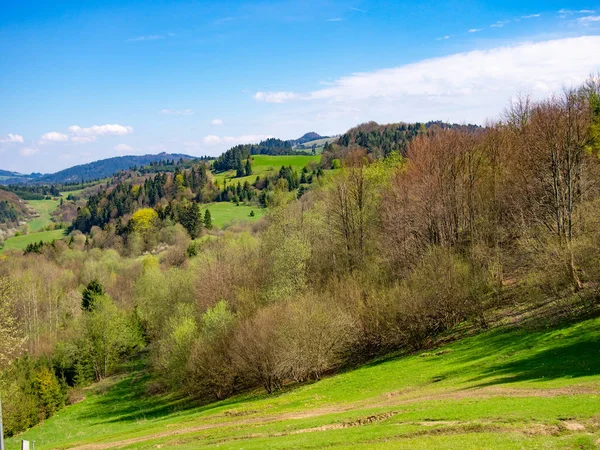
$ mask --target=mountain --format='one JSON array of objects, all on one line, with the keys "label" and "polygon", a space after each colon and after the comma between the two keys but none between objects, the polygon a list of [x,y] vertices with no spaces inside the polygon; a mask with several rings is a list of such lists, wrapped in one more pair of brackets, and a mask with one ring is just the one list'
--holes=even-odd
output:
[{"label": "mountain", "polygon": [[313,141],[329,137],[327,136],[322,136],[315,132],[308,132],[301,137],[297,139],[288,141],[293,145],[291,146],[303,144],[307,142]]},{"label": "mountain", "polygon": [[[134,166],[143,166],[154,162],[168,160],[191,159],[195,159],[195,157],[183,154],[173,154],[163,153],[152,155],[132,155],[109,158],[71,167],[52,174],[48,174],[42,175],[38,174],[24,175],[12,173],[13,176],[6,175],[0,179],[0,183],[5,184],[20,184],[29,183],[50,184],[71,183],[106,178],[121,170],[126,170]],[[11,173],[6,171],[1,172]]]}]

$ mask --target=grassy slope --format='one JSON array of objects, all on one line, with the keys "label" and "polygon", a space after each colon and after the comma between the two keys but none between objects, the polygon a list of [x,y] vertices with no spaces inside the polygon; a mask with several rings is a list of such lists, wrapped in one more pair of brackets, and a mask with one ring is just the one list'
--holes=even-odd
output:
[{"label": "grassy slope", "polygon": [[27,203],[33,207],[33,208],[41,215],[28,222],[29,226],[31,232],[36,232],[40,230],[51,223],[51,213],[56,210],[59,204],[59,200],[29,200]]},{"label": "grassy slope", "polygon": [[320,161],[320,155],[289,155],[281,156],[259,155],[252,156],[253,160],[252,167],[253,174],[247,177],[235,178],[236,173],[234,170],[217,174],[213,177],[218,181],[221,186],[225,180],[229,183],[235,183],[239,182],[243,184],[246,181],[253,183],[257,176],[261,176],[272,175],[279,171],[282,166],[290,166],[297,171],[300,172],[305,165],[312,161]]},{"label": "grassy slope", "polygon": [[45,231],[42,232],[30,233],[26,235],[12,237],[6,240],[5,243],[4,248],[0,250],[0,253],[13,249],[24,250],[27,245],[31,243],[40,241],[49,242],[56,239],[61,239],[65,234],[64,228],[59,230]]},{"label": "grassy slope", "polygon": [[[219,228],[221,228],[234,222],[251,221],[255,221],[262,217],[265,213],[265,210],[257,206],[250,206],[243,204],[237,206],[233,203],[229,202],[220,202],[216,203],[212,203],[201,206],[202,215],[206,209],[209,209],[212,217],[213,224]],[[254,217],[249,216],[251,211],[255,213]]]},{"label": "grassy slope", "polygon": [[[91,449],[112,448],[213,448],[257,449],[268,448],[458,448],[462,449],[595,448],[600,435],[600,319],[592,319],[549,331],[495,330],[451,344],[431,352],[381,361],[313,383],[291,388],[272,396],[266,396],[259,391],[208,405],[194,407],[172,397],[144,397],[144,382],[148,377],[141,372],[107,381],[105,385],[88,390],[86,400],[67,408],[51,419],[24,434],[22,438],[35,440],[37,449],[78,447]],[[18,449],[18,439],[10,439],[6,449]]]},{"label": "grassy slope", "polygon": [[59,206],[59,200],[30,200],[26,202],[33,207],[40,215],[28,222],[30,231],[27,235],[11,237],[5,241],[4,247],[0,250],[0,254],[10,249],[24,250],[27,245],[31,243],[40,241],[49,242],[55,239],[59,239],[64,236],[65,230],[38,231],[51,223],[51,213]]}]

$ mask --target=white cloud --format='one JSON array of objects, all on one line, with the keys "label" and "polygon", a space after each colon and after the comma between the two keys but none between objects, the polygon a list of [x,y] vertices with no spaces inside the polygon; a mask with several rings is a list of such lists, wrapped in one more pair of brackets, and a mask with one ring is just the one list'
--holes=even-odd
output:
[{"label": "white cloud", "polygon": [[510,23],[510,20],[506,20],[502,21],[498,21],[490,26],[493,28],[500,28],[504,26],[506,24]]},{"label": "white cloud", "polygon": [[[542,98],[567,86],[579,85],[600,67],[600,36],[585,36],[532,43],[528,42],[506,47],[455,54],[443,57],[430,59],[398,67],[354,74],[340,78],[327,87],[306,93],[270,92],[269,96],[305,109],[302,113],[296,109],[293,113],[322,117],[314,120],[324,129],[341,128],[353,125],[357,121],[375,120],[385,122],[404,120],[433,120],[438,119],[459,122],[467,121],[481,123],[487,118],[496,117],[511,98],[520,92],[531,94],[535,98]],[[267,94],[255,95],[255,99],[264,101]]]},{"label": "white cloud", "polygon": [[258,92],[254,95],[254,99],[258,101],[263,101],[269,103],[282,103],[297,98],[297,94],[290,92]]},{"label": "white cloud", "polygon": [[258,143],[263,140],[273,137],[272,135],[263,135],[259,134],[257,135],[254,134],[250,135],[245,135],[234,137],[230,136],[226,136],[222,137],[215,135],[209,135],[204,137],[203,141],[205,145],[213,146],[221,144],[226,144],[230,146],[241,144],[247,144]]},{"label": "white cloud", "polygon": [[6,138],[0,139],[0,143],[24,143],[24,140],[22,136],[17,134],[13,134],[9,133]]},{"label": "white cloud", "polygon": [[473,28],[468,30],[469,33],[473,33],[478,32],[484,30],[481,28]]},{"label": "white cloud", "polygon": [[578,13],[585,14],[591,14],[595,13],[595,10],[579,10]]},{"label": "white cloud", "polygon": [[216,145],[222,142],[222,140],[219,136],[213,135],[208,135],[203,138],[203,142],[207,145]]},{"label": "white cloud", "polygon": [[189,115],[193,114],[193,110],[189,109],[178,110],[168,109],[162,109],[159,113],[166,115]]},{"label": "white cloud", "polygon": [[348,9],[359,12],[365,13],[368,11],[355,7],[348,7]]},{"label": "white cloud", "polygon": [[446,40],[450,38],[450,36],[448,35],[441,37],[435,39],[438,40]]},{"label": "white cloud", "polygon": [[124,153],[131,152],[135,149],[129,145],[125,144],[119,144],[114,147],[114,148],[117,152]]},{"label": "white cloud", "polygon": [[162,35],[142,35],[144,36],[140,36],[132,38],[126,40],[126,42],[134,42],[149,41],[162,39],[165,37]]},{"label": "white cloud", "polygon": [[72,135],[72,141],[78,143],[86,143],[93,142],[100,136],[122,136],[133,132],[133,128],[129,126],[125,126],[117,124],[107,124],[103,125],[95,125],[85,128],[75,125],[71,126],[68,128]]},{"label": "white cloud", "polygon": [[65,134],[57,132],[49,132],[42,135],[39,142],[40,144],[44,144],[54,142],[65,142],[69,140],[69,136]]},{"label": "white cloud", "polygon": [[600,21],[600,16],[586,16],[579,18],[578,21],[581,24],[588,25],[588,24]]},{"label": "white cloud", "polygon": [[327,22],[338,22],[343,21],[343,19],[338,17],[334,18],[327,19]]},{"label": "white cloud", "polygon": [[521,16],[520,18],[523,19],[528,19],[537,18],[541,16],[541,14],[539,13],[535,14],[533,14]]},{"label": "white cloud", "polygon": [[36,148],[26,147],[19,149],[19,152],[22,156],[27,157],[32,156],[38,152],[38,149]]},{"label": "white cloud", "polygon": [[223,120],[218,118],[216,118],[211,121],[211,125],[216,126],[220,126],[224,124]]}]

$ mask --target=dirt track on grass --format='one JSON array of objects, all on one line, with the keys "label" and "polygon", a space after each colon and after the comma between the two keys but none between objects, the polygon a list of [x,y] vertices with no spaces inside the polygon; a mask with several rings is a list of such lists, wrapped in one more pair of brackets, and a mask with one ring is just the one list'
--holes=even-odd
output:
[{"label": "dirt track on grass", "polygon": [[[300,412],[293,412],[276,415],[267,415],[189,426],[111,442],[77,445],[68,448],[79,450],[100,450],[123,447],[152,440],[186,435],[208,430],[229,427],[240,427],[250,425],[264,425],[286,420],[297,420],[318,417],[355,410],[358,414],[363,409],[391,406],[400,406],[420,402],[442,400],[480,399],[498,397],[550,397],[595,394],[600,394],[600,386],[590,385],[548,389],[523,389],[492,386],[477,388],[447,391],[438,391],[420,395],[414,390],[404,390],[388,393],[377,399],[351,404],[321,408]],[[271,433],[267,435],[250,433],[242,438],[270,436],[274,437],[295,434],[325,431],[366,425],[384,420],[400,413],[399,411],[390,412],[362,417],[350,422],[343,422],[279,433]],[[450,426],[466,426],[470,423],[454,421],[450,422],[427,421],[414,423],[421,426],[436,427],[441,425]],[[578,431],[586,428],[582,425],[570,423],[566,423],[564,428],[570,431]],[[229,416],[236,417],[241,414],[236,411],[231,411],[218,416],[213,416],[212,420]],[[544,433],[549,431],[544,428]]]}]

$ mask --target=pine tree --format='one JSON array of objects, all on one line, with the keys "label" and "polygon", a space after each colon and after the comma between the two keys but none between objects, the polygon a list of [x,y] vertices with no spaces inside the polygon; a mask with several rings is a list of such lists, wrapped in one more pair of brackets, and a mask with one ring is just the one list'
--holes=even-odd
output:
[{"label": "pine tree", "polygon": [[249,156],[246,161],[245,170],[245,175],[248,176],[252,174],[251,162],[251,158]]},{"label": "pine tree", "polygon": [[210,229],[212,229],[213,225],[212,224],[212,219],[210,211],[208,209],[205,211],[204,218],[204,224],[205,228]]},{"label": "pine tree", "polygon": [[104,295],[104,291],[102,285],[95,279],[90,281],[87,286],[83,292],[82,297],[82,309],[89,311],[93,310],[95,299],[98,297]]}]

